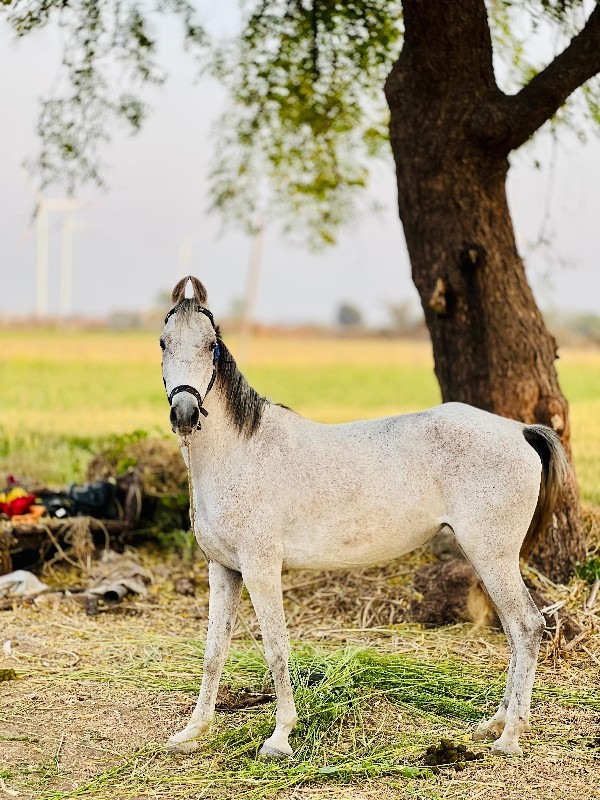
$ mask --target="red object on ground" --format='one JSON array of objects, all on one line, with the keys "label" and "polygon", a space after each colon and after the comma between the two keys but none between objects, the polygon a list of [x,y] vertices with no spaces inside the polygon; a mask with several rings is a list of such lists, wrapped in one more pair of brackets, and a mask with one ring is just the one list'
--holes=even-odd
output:
[{"label": "red object on ground", "polygon": [[10,517],[22,514],[28,511],[30,507],[36,498],[35,494],[31,494],[24,497],[18,497],[7,503],[0,502],[0,511],[6,514]]}]

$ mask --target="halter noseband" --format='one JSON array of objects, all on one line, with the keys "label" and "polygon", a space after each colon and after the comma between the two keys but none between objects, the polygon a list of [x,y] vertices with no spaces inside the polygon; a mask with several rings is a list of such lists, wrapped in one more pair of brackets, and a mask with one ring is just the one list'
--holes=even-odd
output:
[{"label": "halter noseband", "polygon": [[[204,417],[208,417],[208,412],[203,406],[203,399],[199,391],[194,387],[190,385],[177,385],[167,396],[169,404],[171,407],[173,398],[177,394],[183,392],[187,392],[193,395],[196,399],[198,403],[199,411]],[[204,396],[204,401],[215,384],[217,372],[217,365],[220,355],[220,348],[217,337],[216,347],[213,352],[213,372]],[[207,316],[216,334],[217,332],[213,316],[210,310],[202,306],[198,305],[195,310]],[[177,305],[167,313],[165,320],[165,325],[169,319],[177,310]],[[201,430],[201,424],[199,419],[196,429]],[[163,382],[166,392],[166,382],[163,375]]]}]

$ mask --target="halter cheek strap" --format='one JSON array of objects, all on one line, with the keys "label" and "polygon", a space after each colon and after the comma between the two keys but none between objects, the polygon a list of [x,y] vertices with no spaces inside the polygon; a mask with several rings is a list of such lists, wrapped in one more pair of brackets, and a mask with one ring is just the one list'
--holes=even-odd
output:
[{"label": "halter cheek strap", "polygon": [[[197,400],[200,413],[207,418],[208,412],[203,406],[203,399],[199,391],[194,387],[190,385],[177,385],[171,392],[167,394],[169,405],[172,405],[173,397],[177,394],[183,392],[187,392],[193,395]],[[217,366],[220,355],[220,349],[218,341],[213,351],[213,368],[212,375],[204,396],[204,401],[215,384],[217,372]],[[216,333],[216,328],[213,316],[209,309],[201,306],[197,306],[196,311],[205,314],[208,318]],[[165,325],[168,320],[176,311],[177,306],[168,312],[165,319]],[[197,430],[201,430],[201,424],[199,419],[197,426]],[[163,375],[163,382],[166,392],[166,382]]]}]

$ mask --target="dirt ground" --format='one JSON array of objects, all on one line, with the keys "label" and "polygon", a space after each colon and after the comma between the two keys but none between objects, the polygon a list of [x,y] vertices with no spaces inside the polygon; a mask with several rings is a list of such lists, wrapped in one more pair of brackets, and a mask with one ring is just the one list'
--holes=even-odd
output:
[{"label": "dirt ground", "polygon": [[[585,800],[600,797],[600,636],[595,615],[589,615],[590,634],[582,645],[564,653],[549,641],[543,644],[532,713],[532,731],[523,738],[524,757],[500,758],[489,755],[489,744],[470,743],[471,722],[402,710],[381,694],[365,709],[360,727],[343,725],[325,749],[338,754],[351,752],[359,738],[364,753],[386,744],[401,749],[410,764],[418,764],[425,747],[444,736],[464,742],[485,755],[461,771],[449,769],[423,777],[392,765],[386,770],[361,769],[360,778],[328,776],[323,766],[305,780],[289,779],[288,767],[263,768],[258,778],[253,772],[254,752],[241,773],[229,765],[227,750],[219,749],[220,736],[251,728],[260,714],[263,726],[272,718],[274,704],[218,711],[210,746],[186,757],[166,754],[161,744],[180,727],[195,703],[201,665],[201,645],[206,630],[207,596],[204,566],[186,564],[175,555],[159,559],[149,553],[142,555],[156,577],[148,599],[102,608],[97,616],[87,616],[81,605],[68,598],[41,605],[15,603],[12,609],[0,612],[0,643],[11,642],[10,654],[0,654],[0,668],[14,668],[19,679],[0,682],[0,798],[49,799],[78,796],[103,800],[174,799],[209,797],[352,798],[464,798]],[[286,594],[293,649],[310,643],[331,654],[343,647],[372,647],[378,653],[390,653],[433,664],[447,662],[464,666],[465,675],[477,674],[492,685],[506,675],[505,639],[499,632],[466,624],[431,630],[400,622],[382,626],[372,610],[391,600],[401,606],[408,602],[411,562],[403,559],[388,570],[383,581],[374,582],[368,570],[359,580],[304,574],[286,575]],[[260,652],[260,635],[248,600],[245,596],[234,639],[234,650]],[[249,679],[232,665],[223,681],[239,688]],[[194,595],[180,595],[173,588],[180,577],[189,578],[196,586]],[[57,571],[50,579],[63,586],[81,578],[73,571]],[[570,605],[581,607],[584,596],[571,588],[561,590]],[[335,619],[328,610],[342,608]]]}]

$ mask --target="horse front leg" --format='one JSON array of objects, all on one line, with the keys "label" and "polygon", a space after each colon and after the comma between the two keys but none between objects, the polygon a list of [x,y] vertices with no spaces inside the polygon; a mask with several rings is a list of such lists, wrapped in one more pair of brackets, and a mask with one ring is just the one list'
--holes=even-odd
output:
[{"label": "horse front leg", "polygon": [[222,670],[227,658],[241,593],[242,579],[241,574],[214,562],[209,562],[209,617],[203,664],[203,673],[201,687],[197,703],[187,726],[181,731],[170,737],[165,747],[172,752],[191,752],[198,747],[197,737],[208,732],[213,718],[218,688]]},{"label": "horse front leg", "polygon": [[296,723],[297,717],[289,673],[289,662],[290,648],[284,613],[281,579],[281,565],[276,569],[266,569],[263,564],[255,569],[243,570],[243,577],[255,610],[261,631],[267,663],[272,674],[275,688],[277,704],[275,731],[263,744],[259,755],[270,758],[281,758],[292,755],[293,751],[288,742],[288,737]]}]

